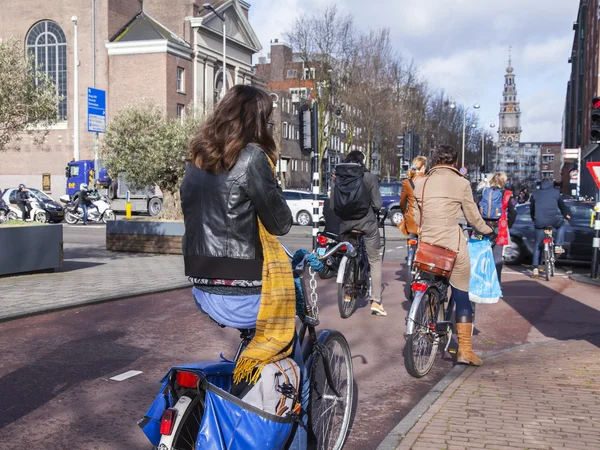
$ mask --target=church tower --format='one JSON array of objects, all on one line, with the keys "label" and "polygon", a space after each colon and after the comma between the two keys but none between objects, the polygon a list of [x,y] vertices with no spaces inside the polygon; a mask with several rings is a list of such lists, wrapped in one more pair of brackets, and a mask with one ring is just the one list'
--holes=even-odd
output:
[{"label": "church tower", "polygon": [[517,100],[517,94],[514,70],[512,66],[511,56],[509,52],[509,61],[505,76],[505,81],[503,95],[503,101],[501,105],[499,117],[499,145],[508,145],[520,142],[521,131],[520,120],[521,115],[520,104]]}]

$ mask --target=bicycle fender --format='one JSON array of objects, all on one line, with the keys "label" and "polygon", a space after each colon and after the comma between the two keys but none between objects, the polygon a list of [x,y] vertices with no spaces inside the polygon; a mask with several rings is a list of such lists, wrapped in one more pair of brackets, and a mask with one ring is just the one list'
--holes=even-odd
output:
[{"label": "bicycle fender", "polygon": [[338,284],[342,284],[344,279],[345,270],[348,260],[348,256],[343,256],[339,266],[338,271],[336,282]]},{"label": "bicycle fender", "polygon": [[426,292],[417,292],[411,305],[409,313],[406,320],[406,330],[405,335],[409,335],[413,334],[414,330],[414,323],[415,325],[414,317],[416,316],[417,310],[421,300],[425,293]]},{"label": "bicycle fender", "polygon": [[[309,339],[303,344],[302,351],[303,359],[304,359],[307,372],[309,372],[311,368],[314,359],[313,352],[313,346]],[[317,339],[317,344],[323,344],[327,338],[331,334],[331,330],[326,329],[321,331]]]}]

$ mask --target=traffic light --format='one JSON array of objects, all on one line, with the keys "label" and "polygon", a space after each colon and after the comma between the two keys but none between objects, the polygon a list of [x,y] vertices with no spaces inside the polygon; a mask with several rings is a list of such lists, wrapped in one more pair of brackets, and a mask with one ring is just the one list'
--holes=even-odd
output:
[{"label": "traffic light", "polygon": [[311,110],[308,105],[304,105],[300,108],[299,115],[299,142],[301,150],[304,154],[309,154],[313,151],[312,136],[312,129]]},{"label": "traffic light", "polygon": [[404,134],[404,158],[412,162],[413,135],[413,134],[412,130]]},{"label": "traffic light", "polygon": [[592,100],[591,120],[591,124],[590,137],[591,141],[596,143],[600,142],[600,97],[594,97]]}]

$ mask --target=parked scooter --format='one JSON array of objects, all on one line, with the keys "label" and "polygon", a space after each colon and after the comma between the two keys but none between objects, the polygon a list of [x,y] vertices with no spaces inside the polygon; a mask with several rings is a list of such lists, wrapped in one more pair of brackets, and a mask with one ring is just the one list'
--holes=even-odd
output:
[{"label": "parked scooter", "polygon": [[[50,216],[35,197],[29,197],[27,201],[29,202],[30,207],[29,216],[26,221],[30,222],[37,221],[35,222],[45,223],[49,222]],[[9,207],[9,211],[6,217],[9,220],[22,220],[23,214],[21,210],[18,205],[10,204]]]},{"label": "parked scooter", "polygon": [[[94,197],[90,196],[93,205],[88,206],[88,211],[87,218],[88,222],[103,222],[105,223],[111,220],[115,220],[115,216],[107,196],[98,196]],[[76,206],[75,202],[71,201],[68,195],[60,196],[60,201],[65,204],[65,221],[69,224],[73,225],[83,220],[83,211],[80,206]]]},{"label": "parked scooter", "polygon": [[0,196],[0,223],[4,223],[3,222],[8,220],[9,207],[8,206]]}]

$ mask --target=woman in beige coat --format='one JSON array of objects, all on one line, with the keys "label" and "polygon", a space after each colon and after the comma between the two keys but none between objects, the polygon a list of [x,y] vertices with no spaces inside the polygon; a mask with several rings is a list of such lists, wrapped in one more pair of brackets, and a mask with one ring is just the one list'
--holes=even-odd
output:
[{"label": "woman in beige coat", "polygon": [[456,305],[456,318],[459,347],[457,358],[457,363],[481,365],[482,361],[473,353],[471,343],[473,310],[468,295],[470,276],[470,261],[466,238],[458,222],[464,217],[473,228],[493,241],[495,237],[492,229],[485,224],[473,199],[470,183],[457,171],[458,153],[452,146],[443,145],[432,150],[431,157],[432,168],[426,177],[419,180],[414,188],[418,206],[418,213],[423,215],[420,237],[420,241],[458,251],[458,253],[450,281],[452,289],[452,296]]}]

